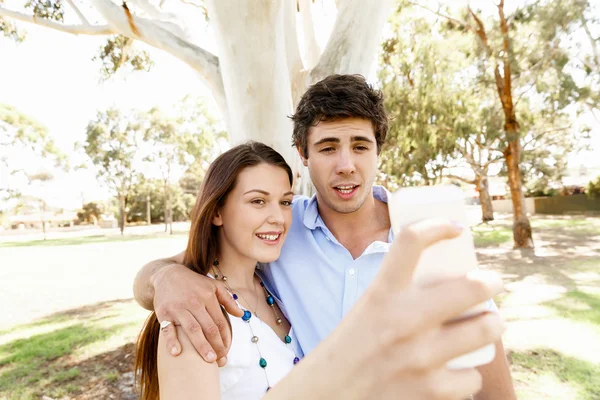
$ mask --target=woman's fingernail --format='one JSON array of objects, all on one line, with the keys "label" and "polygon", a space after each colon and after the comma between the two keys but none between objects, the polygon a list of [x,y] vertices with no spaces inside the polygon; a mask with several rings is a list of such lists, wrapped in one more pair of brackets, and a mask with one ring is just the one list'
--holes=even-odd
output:
[{"label": "woman's fingernail", "polygon": [[211,351],[206,354],[206,359],[208,362],[212,362],[216,360],[216,354],[213,352]]}]

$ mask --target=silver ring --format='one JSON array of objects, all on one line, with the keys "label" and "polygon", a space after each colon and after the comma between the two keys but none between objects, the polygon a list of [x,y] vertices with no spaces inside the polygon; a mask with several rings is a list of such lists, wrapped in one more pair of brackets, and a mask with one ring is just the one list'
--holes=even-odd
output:
[{"label": "silver ring", "polygon": [[165,320],[160,323],[160,328],[163,329],[167,328],[168,326],[172,324],[172,322],[170,321]]}]

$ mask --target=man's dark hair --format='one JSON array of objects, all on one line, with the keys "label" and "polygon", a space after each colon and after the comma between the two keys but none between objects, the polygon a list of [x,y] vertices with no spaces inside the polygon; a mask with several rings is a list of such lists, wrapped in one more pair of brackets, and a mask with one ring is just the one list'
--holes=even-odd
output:
[{"label": "man's dark hair", "polygon": [[308,135],[310,128],[316,125],[321,121],[334,121],[349,118],[361,118],[370,120],[373,125],[377,147],[378,154],[384,142],[388,131],[388,118],[385,111],[382,93],[368,84],[362,75],[331,75],[310,86],[299,102],[295,114],[290,117],[294,121],[293,138],[293,144],[298,147],[304,157],[308,157]]}]

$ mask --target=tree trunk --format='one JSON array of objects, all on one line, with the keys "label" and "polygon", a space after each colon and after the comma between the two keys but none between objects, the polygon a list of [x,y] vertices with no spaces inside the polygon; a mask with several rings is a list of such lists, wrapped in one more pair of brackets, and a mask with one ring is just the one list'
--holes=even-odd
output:
[{"label": "tree trunk", "polygon": [[477,177],[476,182],[479,195],[480,202],[482,213],[482,222],[486,222],[494,220],[493,208],[492,203],[491,197],[489,193],[489,185],[488,176],[482,177]]},{"label": "tree trunk", "polygon": [[513,236],[515,248],[533,248],[532,232],[530,223],[526,213],[524,196],[522,188],[522,183],[519,165],[520,155],[520,144],[517,134],[514,129],[511,132],[511,128],[508,123],[507,132],[508,137],[517,137],[510,142],[505,156],[508,173],[508,181],[510,189],[513,208]]},{"label": "tree trunk", "polygon": [[288,117],[293,109],[290,77],[287,62],[283,21],[283,3],[279,1],[259,1],[243,2],[228,0],[212,0],[207,3],[211,26],[215,35],[219,51],[219,64],[222,75],[229,119],[228,131],[231,144],[235,145],[250,139],[262,142],[278,149],[292,166],[296,166],[296,156],[291,144],[292,123]]},{"label": "tree trunk", "polygon": [[119,227],[121,235],[125,234],[124,233],[124,229],[126,220],[125,201],[125,196],[121,194],[118,195],[119,207]]},{"label": "tree trunk", "polygon": [[150,226],[151,224],[151,208],[150,195],[148,194],[146,198],[147,203],[147,207],[146,211],[147,215],[147,225]]},{"label": "tree trunk", "polygon": [[43,239],[44,241],[47,240],[46,227],[46,206],[45,202],[42,202],[42,223],[43,235]]}]

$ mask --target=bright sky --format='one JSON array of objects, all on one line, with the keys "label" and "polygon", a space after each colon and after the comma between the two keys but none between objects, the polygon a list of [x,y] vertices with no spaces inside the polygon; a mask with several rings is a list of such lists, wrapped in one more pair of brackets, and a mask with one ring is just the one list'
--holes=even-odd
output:
[{"label": "bright sky", "polygon": [[[113,105],[123,109],[137,108],[146,109],[155,106],[167,108],[187,94],[205,96],[213,102],[208,91],[192,69],[173,57],[158,50],[149,49],[156,66],[148,73],[137,73],[118,76],[105,83],[99,84],[99,65],[91,60],[105,40],[101,37],[75,36],[27,24],[20,24],[28,33],[27,38],[20,46],[0,36],[0,102],[15,106],[21,111],[34,117],[49,128],[50,133],[63,151],[71,154],[75,142],[84,140],[85,128],[89,120],[95,117],[97,111]],[[57,175],[56,181],[52,184],[51,193],[47,201],[52,205],[67,208],[79,208],[83,202],[108,198],[107,190],[98,184],[93,171],[81,170],[67,174]],[[596,127],[594,145],[596,151],[572,157],[576,169],[581,164],[600,165],[600,135],[597,122],[589,115],[585,122]],[[330,27],[323,22],[323,12],[315,13],[315,26],[321,27],[316,37],[323,47],[328,36]],[[201,45],[215,52],[213,36],[202,27],[195,27],[194,37],[202,37]],[[30,169],[39,168],[39,160],[24,160]],[[0,180],[6,180],[6,173],[0,175]],[[327,9],[326,16],[331,16],[332,11]]]}]

